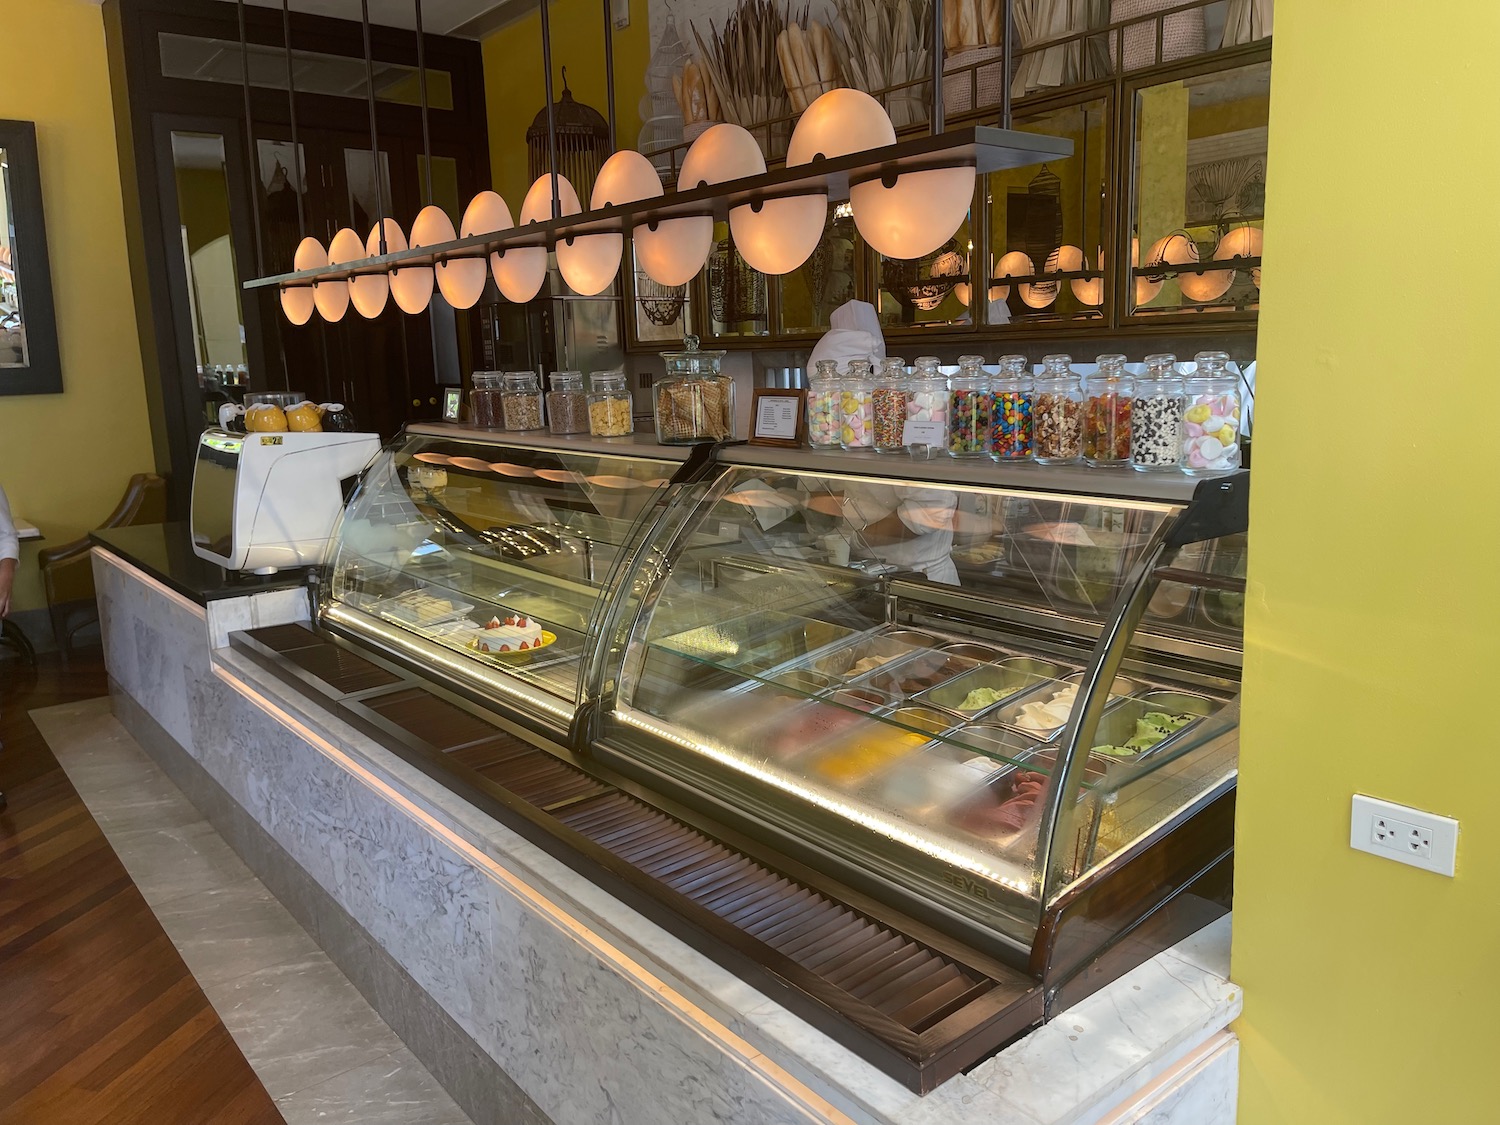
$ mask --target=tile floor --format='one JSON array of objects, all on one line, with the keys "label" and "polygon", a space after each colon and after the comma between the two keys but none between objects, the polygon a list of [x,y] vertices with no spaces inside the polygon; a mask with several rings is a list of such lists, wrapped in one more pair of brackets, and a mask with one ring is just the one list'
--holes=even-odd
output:
[{"label": "tile floor", "polygon": [[289,1125],[471,1125],[466,1116],[315,943],[113,717],[108,698],[33,711],[32,718],[112,846]]}]

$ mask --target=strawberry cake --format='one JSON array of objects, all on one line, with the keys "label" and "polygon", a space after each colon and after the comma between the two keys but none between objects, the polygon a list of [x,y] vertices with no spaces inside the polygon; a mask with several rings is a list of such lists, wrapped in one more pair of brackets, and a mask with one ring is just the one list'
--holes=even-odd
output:
[{"label": "strawberry cake", "polygon": [[542,627],[533,619],[516,615],[508,615],[503,618],[492,617],[470,643],[470,647],[484,653],[502,653],[528,650],[540,646],[542,639]]}]

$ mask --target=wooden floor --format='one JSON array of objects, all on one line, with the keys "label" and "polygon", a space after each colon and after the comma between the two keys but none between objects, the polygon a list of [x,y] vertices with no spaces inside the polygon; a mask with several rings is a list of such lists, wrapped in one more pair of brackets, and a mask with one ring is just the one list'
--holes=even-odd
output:
[{"label": "wooden floor", "polygon": [[24,672],[14,663],[0,663],[0,783],[9,805],[0,816],[0,1125],[281,1125],[283,1118],[218,1017],[25,712],[29,710],[99,696],[107,691],[101,658],[75,659],[69,669],[45,657],[37,673]]}]

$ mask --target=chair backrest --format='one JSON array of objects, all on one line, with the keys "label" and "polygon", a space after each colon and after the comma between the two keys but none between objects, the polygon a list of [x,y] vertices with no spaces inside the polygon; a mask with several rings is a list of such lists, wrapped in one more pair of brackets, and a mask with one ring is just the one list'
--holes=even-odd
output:
[{"label": "chair backrest", "polygon": [[123,497],[115,509],[100,526],[104,528],[164,523],[166,519],[167,509],[167,480],[162,476],[151,473],[140,473],[132,476]]}]

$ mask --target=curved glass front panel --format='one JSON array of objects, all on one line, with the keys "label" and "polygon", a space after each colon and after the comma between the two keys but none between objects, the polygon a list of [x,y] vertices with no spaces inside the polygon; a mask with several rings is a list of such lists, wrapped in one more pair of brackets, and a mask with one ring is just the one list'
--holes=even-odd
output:
[{"label": "curved glass front panel", "polygon": [[588,450],[559,450],[413,434],[377,458],[345,512],[331,569],[326,617],[370,631],[417,658],[441,655],[450,668],[465,668],[499,690],[523,685],[567,703],[546,708],[555,715],[571,713],[579,691],[580,663],[600,593],[615,565],[642,531],[642,520],[680,466],[672,460]]},{"label": "curved glass front panel", "polygon": [[[683,523],[657,586],[644,600],[626,656],[609,739],[631,753],[799,839],[885,873],[1020,940],[1029,940],[1039,907],[1038,832],[1042,802],[1059,760],[1061,736],[1114,603],[1177,509],[1168,505],[739,466],[725,470]],[[1122,703],[1167,686],[1161,674],[1120,676],[1111,693]],[[1082,779],[1080,801],[1104,777],[1090,768]]]}]

